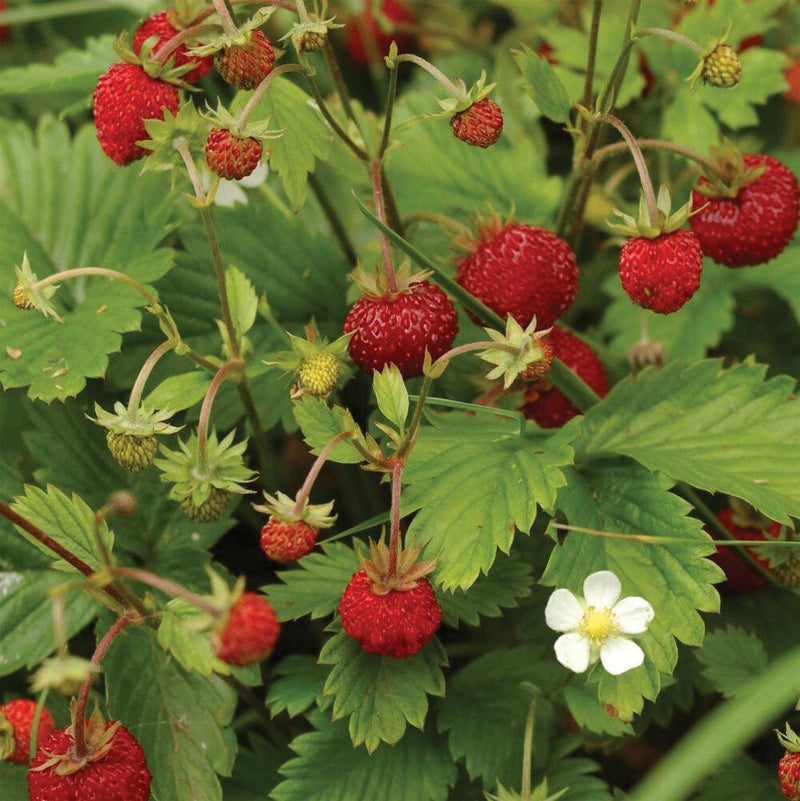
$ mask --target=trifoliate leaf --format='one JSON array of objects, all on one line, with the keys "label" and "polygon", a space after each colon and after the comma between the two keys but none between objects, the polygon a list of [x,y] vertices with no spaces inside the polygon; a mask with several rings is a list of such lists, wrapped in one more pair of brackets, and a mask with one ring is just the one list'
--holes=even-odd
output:
[{"label": "trifoliate leaf", "polygon": [[153,779],[152,791],[155,796],[173,801],[223,801],[217,774],[230,775],[235,754],[234,744],[223,731],[230,724],[236,704],[236,693],[219,677],[204,677],[194,673],[188,674],[160,648],[155,632],[144,626],[130,627],[115,640],[104,659],[109,714],[134,732],[144,751]]},{"label": "trifoliate leaf", "polygon": [[163,276],[172,267],[172,251],[157,248],[163,239],[170,212],[168,179],[160,175],[139,176],[135,170],[122,170],[99,150],[93,125],[82,128],[73,140],[66,126],[44,116],[34,135],[22,122],[3,125],[0,135],[0,174],[4,175],[0,211],[0,317],[5,347],[0,350],[0,380],[6,388],[27,386],[30,397],[49,401],[74,396],[84,388],[87,377],[103,377],[108,365],[108,355],[120,349],[123,333],[139,329],[145,298],[125,283],[102,276],[86,276],[60,281],[61,287],[51,301],[65,322],[47,319],[34,310],[22,311],[11,306],[10,292],[15,280],[12,268],[27,251],[33,271],[41,280],[61,270],[87,266],[98,266],[118,270],[146,284]]},{"label": "trifoliate leaf", "polygon": [[571,105],[569,97],[565,88],[547,60],[527,47],[523,45],[521,49],[514,52],[514,59],[522,73],[524,79],[523,88],[531,96],[541,112],[544,116],[556,122],[567,123],[569,119]]},{"label": "trifoliate leaf", "polygon": [[[74,494],[70,498],[54,486],[48,485],[45,490],[26,484],[25,494],[15,498],[11,508],[94,570],[100,569],[100,558],[95,537],[95,513],[80,497]],[[76,571],[74,567],[59,558],[45,545],[22,529],[17,529],[22,536],[54,560],[52,567],[65,571]],[[113,546],[114,536],[104,519],[97,528],[98,534],[109,552]]]},{"label": "trifoliate leaf", "polygon": [[[351,432],[355,434],[353,439],[364,444],[364,439],[359,428],[348,409],[340,406],[329,407],[324,400],[305,395],[293,405],[294,416],[303,433],[306,442],[314,453],[319,453],[337,434]],[[331,461],[348,464],[358,464],[364,459],[350,440],[343,440],[335,445],[328,458]]]},{"label": "trifoliate leaf", "polygon": [[570,431],[551,437],[520,437],[518,424],[505,418],[475,417],[453,413],[430,416],[434,425],[424,428],[403,475],[408,486],[403,496],[404,515],[419,509],[408,531],[409,542],[423,543],[427,559],[437,559],[436,582],[446,589],[469,588],[482,572],[488,572],[499,550],[508,553],[517,529],[528,532],[538,509],[552,510],[556,491],[565,481],[561,468],[572,462],[572,449],[567,445]]},{"label": "trifoliate leaf", "polygon": [[795,381],[782,375],[765,381],[766,367],[749,361],[725,370],[717,360],[708,360],[688,365],[676,363],[659,370],[647,370],[616,385],[609,395],[588,413],[584,426],[585,439],[581,444],[587,455],[617,453],[633,457],[651,470],[661,470],[675,480],[681,480],[705,490],[726,493],[745,500],[769,518],[788,524],[791,516],[800,517],[800,462],[794,457],[800,444],[800,407],[794,399]]},{"label": "trifoliate leaf", "polygon": [[516,607],[518,599],[529,595],[533,580],[530,565],[518,559],[501,553],[496,559],[488,574],[479,576],[468,589],[456,589],[451,592],[435,586],[436,594],[442,610],[443,621],[450,626],[456,627],[461,621],[474,626],[479,625],[481,617],[498,618],[502,613],[502,608]]},{"label": "trifoliate leaf", "polygon": [[545,585],[568,589],[580,594],[584,579],[594,571],[611,570],[622,582],[622,596],[641,596],[651,603],[656,613],[646,633],[635,638],[646,654],[644,664],[617,677],[611,676],[599,665],[589,674],[592,681],[599,680],[599,699],[614,706],[626,720],[642,710],[643,698],[653,699],[660,692],[660,673],[672,674],[678,658],[676,639],[695,646],[702,643],[705,625],[698,611],[719,611],[719,597],[712,584],[724,578],[719,568],[704,557],[715,551],[712,541],[695,518],[686,516],[692,507],[668,490],[670,482],[661,475],[648,473],[644,468],[623,460],[593,462],[567,472],[567,486],[559,491],[557,506],[570,525],[605,532],[675,538],[681,543],[662,544],[599,536],[572,530],[552,552],[541,582]]},{"label": "trifoliate leaf", "polygon": [[704,641],[703,647],[696,652],[697,658],[705,668],[703,673],[725,697],[734,697],[752,679],[763,673],[769,663],[768,656],[761,641],[754,635],[740,628],[729,626],[709,634]]},{"label": "trifoliate leaf", "polygon": [[323,687],[330,671],[328,665],[320,665],[314,657],[298,654],[290,654],[274,667],[272,671],[273,680],[270,685],[266,701],[267,706],[273,716],[277,715],[285,711],[290,717],[294,717],[306,711],[314,704],[321,706],[323,698]]},{"label": "trifoliate leaf", "polygon": [[382,745],[370,756],[365,749],[352,748],[346,722],[331,723],[321,712],[310,716],[315,730],[297,736],[290,745],[296,755],[279,769],[285,778],[272,792],[273,801],[347,801],[378,797],[383,801],[445,801],[448,797],[448,790],[456,782],[457,770],[448,752],[444,738],[436,734],[430,724],[423,733],[411,729],[396,746]]},{"label": "trifoliate leaf", "polygon": [[[314,171],[316,159],[327,160],[332,138],[332,134],[309,96],[294,83],[284,78],[275,78],[253,111],[253,119],[269,118],[271,128],[283,131],[283,136],[270,143],[270,166],[280,175],[284,189],[294,211],[299,211],[306,199],[308,174]],[[231,107],[232,114],[241,112],[251,93],[238,93]]]},{"label": "trifoliate leaf", "polygon": [[354,549],[340,543],[332,543],[328,545],[323,544],[320,551],[313,552],[304,557],[298,566],[276,573],[282,583],[262,586],[280,621],[295,620],[307,615],[314,619],[333,614],[338,607],[342,595],[352,576],[361,567]]},{"label": "trifoliate leaf", "polygon": [[418,654],[404,659],[396,659],[365,652],[359,643],[340,631],[324,645],[319,658],[321,664],[333,666],[324,687],[324,695],[333,697],[333,720],[349,716],[349,731],[353,746],[365,745],[368,752],[373,753],[382,741],[394,745],[404,736],[407,722],[422,731],[428,709],[428,694],[444,696],[445,684],[441,667],[447,664],[447,658],[439,640],[435,639]]},{"label": "trifoliate leaf", "polygon": [[[10,674],[23,667],[33,667],[56,648],[52,606],[53,602],[49,593],[60,585],[65,583],[66,577],[51,570],[33,570],[18,572],[0,572],[0,596],[4,600],[0,606],[0,676]],[[72,590],[67,594],[64,608],[65,634],[71,637],[86,626],[94,617],[100,607],[85,591]]]}]

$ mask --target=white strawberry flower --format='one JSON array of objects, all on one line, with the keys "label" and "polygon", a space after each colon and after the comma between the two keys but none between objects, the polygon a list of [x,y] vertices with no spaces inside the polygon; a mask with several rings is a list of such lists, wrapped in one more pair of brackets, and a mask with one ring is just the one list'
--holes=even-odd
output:
[{"label": "white strawberry flower", "polygon": [[642,648],[627,637],[645,632],[655,615],[652,605],[643,598],[635,596],[620,599],[621,583],[612,571],[600,571],[587,576],[583,586],[583,598],[566,589],[556,589],[549,598],[545,612],[546,623],[552,629],[563,634],[556,641],[554,646],[557,659],[564,666],[577,673],[582,673],[599,659],[607,672],[613,675],[619,675],[641,665],[645,659]]}]

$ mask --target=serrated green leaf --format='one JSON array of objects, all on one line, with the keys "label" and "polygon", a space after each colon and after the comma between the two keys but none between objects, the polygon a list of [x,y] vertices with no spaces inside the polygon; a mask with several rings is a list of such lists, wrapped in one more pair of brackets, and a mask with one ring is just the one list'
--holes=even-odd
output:
[{"label": "serrated green leaf", "polygon": [[[363,443],[363,437],[349,410],[340,406],[329,407],[324,400],[305,395],[293,404],[294,416],[303,433],[304,439],[314,453],[319,453],[336,435],[348,431],[357,432],[357,439]],[[327,458],[331,461],[347,464],[356,464],[363,461],[363,457],[348,439],[336,444]]]},{"label": "serrated green leaf", "polygon": [[323,697],[323,688],[330,670],[326,665],[320,665],[314,657],[298,654],[290,654],[274,667],[272,671],[273,680],[270,685],[266,703],[273,716],[285,711],[290,717],[294,717],[306,711],[314,704],[320,705]]},{"label": "serrated green leaf", "polygon": [[327,545],[323,543],[320,551],[311,553],[302,559],[296,568],[281,571],[276,574],[282,583],[267,585],[261,589],[267,594],[280,621],[295,620],[308,615],[315,619],[333,614],[337,608],[342,595],[352,576],[360,567],[356,552],[350,547],[341,543],[332,543]]},{"label": "serrated green leaf", "polygon": [[222,780],[223,794],[225,801],[266,801],[265,788],[275,786],[280,779],[278,772],[279,766],[291,756],[287,747],[278,748],[266,739],[250,733],[247,737],[248,747],[241,747],[238,753],[232,777]]},{"label": "serrated green leaf", "polygon": [[511,556],[500,554],[496,559],[488,574],[479,576],[468,589],[456,589],[451,592],[434,587],[442,610],[442,619],[448,626],[457,627],[461,621],[477,627],[482,616],[492,618],[501,616],[503,608],[516,608],[519,599],[529,594],[533,580],[530,566],[522,561]]},{"label": "serrated green leaf", "polygon": [[726,697],[735,697],[741,688],[767,668],[769,661],[766,651],[758,637],[740,628],[729,626],[711,633],[706,637],[702,648],[696,652],[696,657],[705,668],[703,673],[712,683],[716,689]]},{"label": "serrated green leaf", "polygon": [[28,770],[26,765],[20,765],[5,761],[0,761],[0,784],[3,788],[5,801],[29,801],[29,796],[27,778]]},{"label": "serrated green leaf", "polygon": [[638,465],[622,460],[592,462],[578,470],[567,471],[567,486],[559,491],[557,506],[571,525],[607,532],[677,538],[687,544],[652,544],[617,538],[609,538],[573,531],[553,550],[541,582],[546,585],[567,588],[580,595],[584,578],[597,570],[611,570],[622,582],[622,596],[642,596],[653,605],[655,616],[647,632],[635,639],[645,652],[645,664],[618,676],[611,676],[599,665],[590,673],[591,680],[599,680],[599,700],[615,707],[623,719],[641,711],[644,698],[654,699],[660,689],[660,673],[671,674],[678,660],[676,639],[697,646],[703,641],[704,623],[698,611],[712,612],[719,610],[719,597],[712,584],[723,579],[720,569],[705,557],[714,552],[712,541],[697,519],[686,516],[692,507],[669,491],[670,482],[660,474],[651,474]]},{"label": "serrated green leaf", "polygon": [[0,72],[0,95],[11,96],[20,96],[51,92],[65,93],[70,92],[92,93],[99,77],[117,58],[113,47],[114,35],[105,35],[100,37],[88,37],[85,49],[71,49],[58,54],[51,64],[35,63],[20,67],[7,68]]},{"label": "serrated green leaf", "polygon": [[428,558],[437,558],[435,581],[445,589],[469,588],[482,572],[488,572],[499,551],[508,553],[517,529],[526,532],[531,528],[538,507],[551,511],[557,490],[564,482],[562,467],[571,463],[573,454],[567,442],[570,432],[552,437],[520,437],[518,423],[504,418],[473,417],[457,413],[431,415],[434,425],[424,428],[404,471],[404,479],[408,485],[403,495],[404,515],[419,509],[408,531],[409,541],[423,544]]},{"label": "serrated green leaf", "polygon": [[422,731],[428,709],[428,694],[444,696],[445,684],[441,667],[447,664],[447,656],[436,638],[418,654],[405,659],[397,659],[366,653],[359,643],[341,631],[325,643],[318,659],[322,664],[333,666],[324,686],[323,695],[333,697],[333,720],[349,716],[349,731],[354,748],[364,743],[369,754],[373,753],[382,741],[394,745],[404,736],[407,722]]},{"label": "serrated green leaf", "polygon": [[582,680],[571,680],[564,689],[564,698],[570,713],[579,726],[599,734],[608,734],[612,736],[619,737],[625,734],[634,734],[634,730],[629,723],[625,723],[618,717],[612,717],[607,711],[604,704],[600,702],[594,689],[586,685]]},{"label": "serrated green leaf", "polygon": [[[52,610],[52,600],[48,593],[66,581],[66,577],[51,570],[36,570],[19,572],[0,572],[0,654],[0,676],[9,674],[23,667],[32,667],[53,652],[56,646]],[[67,594],[64,612],[65,630],[69,638],[85,627],[96,616],[99,606],[86,592],[72,590]]]},{"label": "serrated green leaf", "polygon": [[198,629],[198,623],[204,617],[203,613],[183,599],[175,598],[167,603],[162,614],[157,633],[159,644],[175,658],[186,671],[194,671],[207,677],[215,672],[225,675],[230,673],[230,667],[216,656],[211,641],[208,630]]},{"label": "serrated green leaf", "polygon": [[692,364],[671,364],[661,370],[649,369],[616,385],[609,395],[586,415],[583,446],[587,455],[618,453],[630,456],[652,470],[661,470],[672,478],[712,492],[723,492],[743,499],[774,520],[789,524],[791,516],[800,517],[800,462],[793,456],[800,445],[800,406],[794,401],[795,381],[782,375],[764,382],[766,367],[749,362],[725,370],[717,360],[707,360]]},{"label": "serrated green leaf", "polygon": [[456,767],[450,759],[444,738],[435,734],[430,726],[424,733],[412,730],[395,746],[381,745],[371,756],[363,749],[353,749],[345,722],[332,723],[320,712],[310,717],[315,730],[296,737],[289,745],[297,755],[282,766],[280,772],[286,778],[270,793],[273,801],[352,801],[356,799],[379,798],[383,801],[444,801],[456,780]]},{"label": "serrated green leaf", "polygon": [[70,397],[83,390],[88,377],[103,377],[108,366],[108,355],[120,349],[123,333],[139,329],[145,299],[129,286],[105,277],[92,276],[65,280],[54,300],[65,322],[59,323],[32,311],[23,312],[12,306],[9,292],[15,281],[12,265],[20,263],[26,250],[36,276],[42,279],[60,270],[85,266],[100,266],[121,271],[146,284],[163,276],[172,267],[172,251],[156,247],[163,239],[170,210],[168,185],[163,175],[139,176],[135,170],[122,170],[103,154],[97,145],[93,125],[82,128],[72,140],[66,126],[43,116],[35,135],[21,123],[4,124],[0,138],[0,170],[4,188],[0,204],[0,320],[4,327],[4,341],[9,348],[0,350],[0,379],[6,388],[29,386],[29,396],[48,401]]},{"label": "serrated green leaf", "polygon": [[[512,649],[499,648],[471,662],[448,679],[447,694],[437,705],[439,730],[447,733],[450,752],[454,760],[464,759],[470,778],[481,777],[487,786],[494,786],[498,780],[505,785],[517,785],[522,762],[524,725],[531,699],[530,690],[522,686],[523,682],[533,683],[541,689],[558,680],[560,672],[549,658],[545,657],[541,646],[523,646]],[[549,722],[554,711],[545,699],[537,703],[537,725],[535,731],[534,751],[538,765],[546,763],[549,735]]]},{"label": "serrated green leaf", "polygon": [[778,788],[774,768],[768,768],[743,751],[717,769],[694,797],[692,801],[730,801],[730,799],[758,799],[758,801],[785,801],[785,797]]},{"label": "serrated green leaf", "polygon": [[[557,792],[563,789],[568,790],[558,801],[611,801],[612,795],[607,783],[593,774],[599,771],[599,765],[592,760],[581,756],[576,757],[571,755],[583,745],[580,737],[566,737],[559,740],[553,745],[545,772],[550,792]],[[614,794],[614,799],[621,798],[618,794]]]},{"label": "serrated green leaf", "polygon": [[384,416],[400,430],[404,428],[409,409],[409,397],[405,384],[398,368],[393,364],[388,364],[381,372],[375,371],[373,378],[373,389],[379,409]]},{"label": "serrated green leaf", "polygon": [[[283,130],[283,136],[270,142],[271,155],[269,159],[270,167],[280,175],[284,189],[294,211],[299,211],[306,199],[308,174],[314,171],[316,160],[327,160],[333,135],[306,93],[292,82],[284,78],[276,78],[253,110],[253,119],[269,118],[271,129]],[[251,93],[239,92],[232,108],[234,114],[241,110]]]},{"label": "serrated green leaf", "polygon": [[143,403],[150,409],[180,411],[187,409],[202,401],[211,383],[211,377],[207,373],[198,370],[191,372],[169,377],[156,386],[145,398]]},{"label": "serrated green leaf", "polygon": [[[94,570],[100,569],[100,560],[95,535],[95,512],[75,493],[71,498],[50,484],[45,490],[26,484],[24,494],[15,498],[11,508]],[[54,558],[52,567],[69,572],[77,570],[63,560],[55,558],[55,554],[45,545],[22,529],[18,529],[21,535],[47,555]],[[104,519],[96,529],[109,552],[113,546],[114,536]]]},{"label": "serrated green leaf", "polygon": [[233,764],[233,751],[222,729],[230,724],[236,704],[235,692],[219,677],[206,678],[196,674],[186,674],[159,646],[155,632],[143,626],[127,628],[115,641],[104,659],[104,673],[107,685],[109,713],[124,724],[139,741],[144,751],[153,779],[152,791],[155,796],[173,801],[223,801],[217,774],[229,775]]},{"label": "serrated green leaf", "polygon": [[258,298],[254,286],[244,273],[233,265],[226,270],[225,279],[229,303],[234,326],[240,336],[245,334],[252,327],[255,320],[258,306]]},{"label": "serrated green leaf", "polygon": [[524,88],[531,96],[543,115],[556,122],[567,123],[570,116],[571,104],[565,88],[547,60],[530,49],[523,45],[522,49],[514,52],[514,59],[522,73],[524,80]]}]

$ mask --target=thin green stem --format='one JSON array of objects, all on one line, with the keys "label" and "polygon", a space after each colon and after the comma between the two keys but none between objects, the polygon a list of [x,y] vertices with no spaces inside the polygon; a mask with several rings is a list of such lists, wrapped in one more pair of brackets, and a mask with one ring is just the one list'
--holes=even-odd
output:
[{"label": "thin green stem", "polygon": [[422,415],[429,391],[432,384],[432,378],[425,374],[419,395],[416,398],[416,402],[411,421],[399,446],[396,455],[398,460],[405,461],[411,451],[416,440],[421,423]]},{"label": "thin green stem", "polygon": [[376,528],[381,525],[389,521],[391,516],[389,512],[384,512],[346,530],[325,538],[323,541],[327,543],[340,540],[361,532]]},{"label": "thin green stem", "polygon": [[151,57],[154,61],[162,63],[166,61],[171,54],[182,44],[193,38],[196,34],[213,26],[208,23],[198,23],[185,28],[160,45],[151,52]]},{"label": "thin green stem", "polygon": [[257,105],[273,80],[281,75],[292,72],[298,72],[307,73],[307,68],[297,64],[286,64],[275,68],[262,80],[253,92],[238,117],[236,123],[239,128],[244,128]]},{"label": "thin green stem", "polygon": [[656,27],[648,27],[637,30],[637,38],[651,35],[658,36],[673,41],[686,47],[698,55],[702,54],[704,50],[702,46],[690,38],[673,30]]},{"label": "thin green stem", "polygon": [[[673,152],[681,155],[699,164],[709,173],[717,175],[721,178],[725,177],[719,172],[713,159],[704,155],[695,149],[686,146],[660,139],[636,139],[640,148],[651,148]],[[627,149],[627,144],[623,142],[617,142],[598,149],[593,156],[594,163],[598,163]]]},{"label": "thin green stem", "polygon": [[142,366],[138,374],[130,395],[127,411],[129,420],[135,420],[141,401],[145,385],[153,369],[162,356],[174,347],[174,343],[168,340],[159,345],[150,355]]},{"label": "thin green stem", "polygon": [[352,139],[333,116],[327,106],[316,81],[313,75],[305,75],[313,97],[316,102],[319,109],[330,126],[337,135],[344,143],[361,161],[369,161],[369,156],[365,150],[352,140]]},{"label": "thin green stem", "polygon": [[390,137],[394,105],[395,105],[397,85],[397,66],[393,65],[389,70],[389,83],[387,91],[387,100],[384,121],[383,131],[376,159],[382,160],[390,141]]},{"label": "thin green stem", "polygon": [[[379,159],[375,158],[370,163],[370,171],[376,214],[380,221],[387,225],[386,211],[381,176],[381,165]],[[384,269],[388,288],[391,293],[397,293],[398,289],[394,267],[391,254],[391,248],[389,240],[385,233],[380,232],[380,237]]]},{"label": "thin green stem", "polygon": [[320,472],[331,452],[338,443],[353,436],[352,432],[343,432],[333,437],[324,447],[317,457],[309,471],[301,488],[295,497],[295,505],[293,509],[293,514],[297,515],[301,514],[305,507],[314,484]]},{"label": "thin green stem", "polygon": [[189,590],[177,583],[146,570],[128,567],[115,567],[112,571],[112,575],[128,578],[154,588],[170,596],[183,599],[196,608],[208,614],[216,619],[221,619],[223,611],[207,599]]},{"label": "thin green stem", "polygon": [[420,67],[427,72],[455,98],[459,100],[466,100],[468,96],[467,92],[463,89],[457,86],[440,70],[426,60],[414,54],[401,54],[396,57],[395,63],[410,62]]},{"label": "thin green stem", "polygon": [[39,730],[40,719],[48,696],[50,688],[46,686],[40,694],[38,700],[32,723],[30,740],[29,745],[29,761],[33,760],[36,754],[38,748]]},{"label": "thin green stem", "polygon": [[[592,18],[589,41],[589,48],[585,75],[583,97],[583,105],[586,109],[590,109],[592,100],[599,29],[603,0],[594,0],[593,5]],[[585,129],[585,120],[581,117],[581,130]]]},{"label": "thin green stem", "polygon": [[60,280],[88,275],[102,276],[128,284],[147,300],[149,305],[158,307],[158,301],[142,284],[126,274],[116,270],[99,267],[90,266],[63,270],[38,281],[30,287],[35,290],[51,285]]},{"label": "thin green stem", "polygon": [[309,184],[316,197],[318,202],[330,225],[331,229],[339,244],[349,264],[355,265],[358,259],[356,250],[344,225],[335,207],[328,197],[324,188],[314,172],[308,175]]},{"label": "thin green stem", "polygon": [[642,188],[647,205],[651,226],[657,226],[659,221],[659,214],[656,197],[652,181],[644,157],[635,137],[621,120],[610,114],[603,114],[602,119],[617,129],[624,139],[631,153],[638,172]]},{"label": "thin green stem", "polygon": [[348,118],[358,127],[358,122],[353,110],[348,90],[342,74],[334,51],[328,36],[326,36],[324,46],[326,61],[332,76],[344,111]]},{"label": "thin green stem", "polygon": [[531,797],[532,763],[533,747],[533,739],[535,716],[535,712],[538,699],[538,695],[534,695],[530,703],[525,725],[524,735],[521,789],[521,801],[530,801]]},{"label": "thin green stem", "polygon": [[201,473],[205,474],[207,470],[207,448],[208,430],[212,406],[218,390],[227,373],[235,367],[243,368],[242,360],[236,359],[223,364],[218,370],[211,383],[204,398],[199,419],[197,432],[198,462]]}]

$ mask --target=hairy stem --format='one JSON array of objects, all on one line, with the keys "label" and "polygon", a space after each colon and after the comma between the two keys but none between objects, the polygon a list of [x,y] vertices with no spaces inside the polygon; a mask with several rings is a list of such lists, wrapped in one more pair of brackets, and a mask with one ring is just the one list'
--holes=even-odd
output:
[{"label": "hairy stem", "polygon": [[413,413],[411,421],[399,446],[396,455],[397,459],[404,462],[411,451],[416,440],[417,433],[419,429],[424,408],[432,382],[432,378],[426,374],[423,380]]},{"label": "hairy stem", "polygon": [[382,160],[390,141],[391,129],[394,105],[395,105],[397,85],[397,66],[393,65],[389,70],[389,83],[387,93],[387,99],[382,136],[376,158]]},{"label": "hairy stem", "polygon": [[[717,168],[713,160],[694,149],[686,146],[660,139],[636,139],[640,148],[650,148],[674,152],[700,164],[707,172],[718,176],[722,179],[726,178]],[[626,142],[617,142],[598,149],[594,154],[593,158],[596,163],[624,151],[627,147]]]},{"label": "hairy stem", "polygon": [[142,366],[137,377],[131,392],[127,409],[129,420],[134,420],[140,405],[145,385],[153,369],[161,357],[174,347],[174,343],[168,340],[157,347],[150,355]]},{"label": "hairy stem", "polygon": [[175,35],[170,38],[154,49],[151,53],[151,58],[157,62],[164,63],[173,52],[180,46],[192,38],[198,33],[213,26],[207,23],[198,23],[185,28]]},{"label": "hairy stem", "polygon": [[256,88],[239,115],[236,122],[238,127],[243,128],[247,123],[253,111],[273,80],[280,75],[292,72],[298,72],[307,73],[307,68],[303,66],[295,64],[286,64],[275,68],[262,80]]},{"label": "hairy stem", "polygon": [[340,69],[336,56],[328,36],[326,35],[324,48],[326,60],[339,96],[344,111],[348,118],[358,127],[358,122],[355,116],[352,106],[348,90]]},{"label": "hairy stem", "polygon": [[533,739],[535,716],[535,711],[538,699],[538,695],[534,695],[530,703],[525,725],[524,735],[521,789],[521,801],[530,801],[531,795],[532,761],[533,747]]},{"label": "hairy stem", "polygon": [[[378,158],[371,160],[370,171],[377,218],[387,225],[386,209],[381,178],[381,164]],[[392,260],[390,243],[386,235],[381,231],[380,236],[384,269],[388,288],[391,293],[396,293],[398,289],[394,267]]]},{"label": "hairy stem", "polygon": [[313,97],[321,113],[335,133],[344,143],[361,161],[369,161],[369,156],[364,149],[357,144],[352,139],[333,116],[327,106],[316,81],[313,75],[305,75]]},{"label": "hairy stem", "polygon": [[350,265],[355,265],[358,259],[356,250],[344,225],[335,207],[328,197],[321,183],[315,173],[310,173],[308,177],[309,183],[323,212],[328,220],[332,231],[341,249]]},{"label": "hairy stem", "polygon": [[227,6],[223,0],[212,0],[215,9],[221,21],[223,30],[226,35],[232,37],[236,37],[238,34],[238,30]]},{"label": "hairy stem", "polygon": [[223,613],[221,609],[203,597],[170,580],[143,569],[126,567],[115,567],[112,571],[113,575],[128,578],[159,590],[168,595],[185,600],[193,606],[216,619],[220,619]]},{"label": "hairy stem", "polygon": [[293,514],[297,515],[301,514],[308,500],[312,488],[321,470],[334,447],[340,442],[353,436],[351,432],[343,432],[333,437],[324,447],[318,456],[310,469],[302,486],[295,497],[295,505],[293,509]]},{"label": "hairy stem", "polygon": [[216,373],[205,395],[201,409],[197,432],[199,469],[204,475],[207,470],[207,450],[208,430],[211,411],[216,394],[222,382],[229,371],[235,367],[240,367],[244,366],[241,360],[237,359],[223,364]]},{"label": "hairy stem", "polygon": [[[603,0],[594,0],[593,7],[588,52],[583,94],[583,106],[588,110],[591,106],[592,100],[599,27]],[[581,117],[581,130],[585,129],[585,120]]]},{"label": "hairy stem", "polygon": [[467,92],[463,89],[457,86],[440,70],[426,60],[414,54],[401,54],[395,59],[396,63],[405,62],[410,62],[420,67],[427,72],[455,98],[459,100],[466,100],[467,96]]},{"label": "hairy stem", "polygon": [[149,305],[157,307],[158,301],[142,284],[126,274],[116,270],[99,267],[91,266],[87,267],[74,268],[59,272],[40,280],[30,287],[35,290],[54,284],[59,280],[87,275],[103,276],[115,280],[122,281],[130,286],[146,299]]},{"label": "hairy stem", "polygon": [[389,578],[396,577],[400,550],[402,545],[400,531],[400,506],[402,479],[403,464],[400,460],[396,460],[392,467],[391,512],[389,553]]},{"label": "hairy stem", "polygon": [[639,37],[643,36],[654,35],[673,41],[686,47],[700,56],[703,52],[703,47],[693,40],[686,36],[675,31],[668,29],[656,27],[641,28],[637,33]]}]

